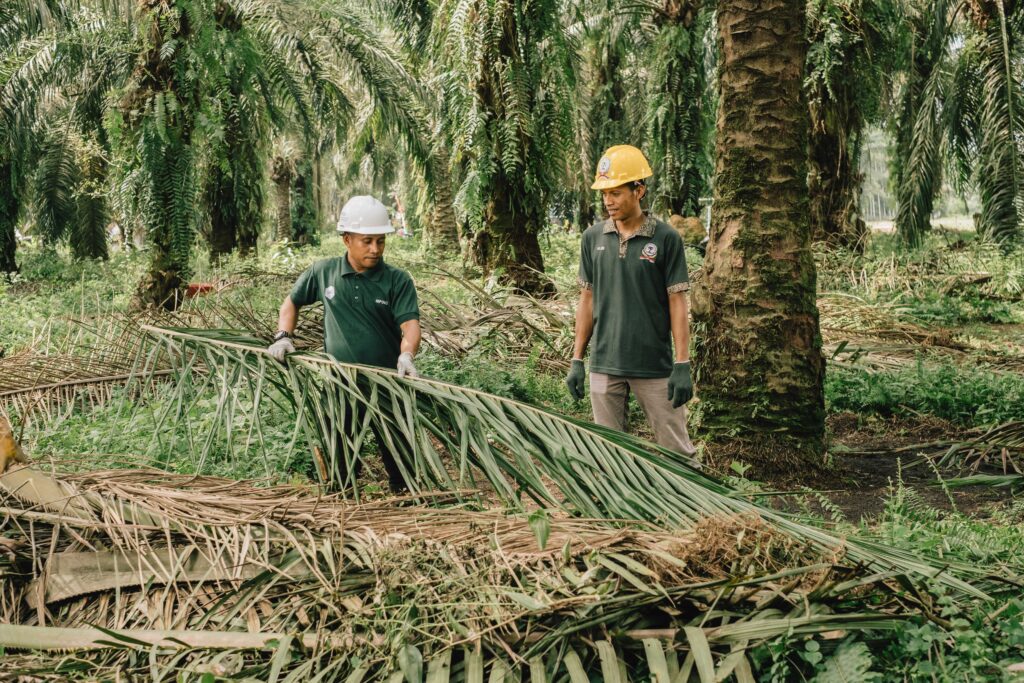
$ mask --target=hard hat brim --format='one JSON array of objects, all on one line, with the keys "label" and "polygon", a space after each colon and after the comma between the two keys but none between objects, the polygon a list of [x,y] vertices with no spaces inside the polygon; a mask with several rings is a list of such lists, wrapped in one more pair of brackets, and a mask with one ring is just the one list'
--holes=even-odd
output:
[{"label": "hard hat brim", "polygon": [[642,176],[626,180],[612,179],[603,179],[597,180],[592,184],[591,189],[596,190],[604,190],[629,185],[639,180],[643,180],[654,174],[649,174]]},{"label": "hard hat brim", "polygon": [[594,190],[599,190],[610,189],[630,184],[631,181],[621,182],[617,180],[603,179],[594,182],[590,188]]},{"label": "hard hat brim", "polygon": [[340,234],[349,233],[356,234],[371,235],[390,234],[395,232],[395,227],[388,225],[386,226],[364,226],[357,228],[353,228],[345,229],[339,226],[336,230]]}]

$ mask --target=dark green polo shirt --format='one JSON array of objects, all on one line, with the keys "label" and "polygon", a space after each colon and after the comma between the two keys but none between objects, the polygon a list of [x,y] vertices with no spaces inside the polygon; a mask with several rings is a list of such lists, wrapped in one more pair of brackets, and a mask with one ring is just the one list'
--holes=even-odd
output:
[{"label": "dark green polo shirt", "polygon": [[297,307],[320,302],[324,303],[325,352],[342,362],[393,368],[397,364],[402,336],[400,326],[404,322],[419,318],[416,290],[410,275],[381,261],[372,269],[359,273],[352,268],[346,256],[317,261],[301,275],[293,287],[290,298]]},{"label": "dark green polo shirt", "polygon": [[668,294],[689,289],[683,242],[678,233],[664,222],[648,217],[642,227],[627,240],[621,240],[612,220],[602,221],[587,229],[582,238],[579,277],[581,287],[592,290],[594,327],[591,343],[591,371],[626,377],[645,378],[667,377],[671,374],[673,359]]}]

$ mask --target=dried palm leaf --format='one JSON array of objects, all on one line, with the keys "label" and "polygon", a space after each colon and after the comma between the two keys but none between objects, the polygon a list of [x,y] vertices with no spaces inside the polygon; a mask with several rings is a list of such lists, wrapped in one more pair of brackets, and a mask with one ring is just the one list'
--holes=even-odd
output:
[{"label": "dried palm leaf", "polygon": [[[562,517],[556,510],[529,515],[424,507],[400,500],[358,505],[300,487],[259,488],[246,483],[205,477],[189,478],[150,471],[118,471],[52,478],[25,468],[0,478],[0,501],[14,561],[0,566],[6,578],[0,596],[0,647],[77,652],[71,673],[182,671],[205,673],[233,658],[233,673],[247,667],[251,675],[322,676],[321,680],[383,680],[415,670],[433,680],[478,681],[486,668],[499,679],[522,669],[536,676],[594,676],[600,672],[655,677],[697,666],[722,676],[751,667],[745,651],[781,634],[892,630],[922,606],[909,599],[893,574],[871,574],[839,550],[827,552],[778,531],[755,515],[702,519],[688,532],[658,532],[644,525]],[[60,662],[37,655],[6,659],[5,671],[35,674]],[[19,475],[31,481],[36,493],[26,497]]]}]

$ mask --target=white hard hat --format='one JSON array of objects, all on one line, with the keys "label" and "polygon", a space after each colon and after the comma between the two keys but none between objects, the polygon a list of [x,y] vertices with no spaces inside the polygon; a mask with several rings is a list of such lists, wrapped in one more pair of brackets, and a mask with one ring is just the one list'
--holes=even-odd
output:
[{"label": "white hard hat", "polygon": [[368,235],[393,233],[394,229],[391,223],[387,209],[380,201],[370,196],[356,196],[349,199],[342,209],[336,230],[340,233],[348,232]]}]

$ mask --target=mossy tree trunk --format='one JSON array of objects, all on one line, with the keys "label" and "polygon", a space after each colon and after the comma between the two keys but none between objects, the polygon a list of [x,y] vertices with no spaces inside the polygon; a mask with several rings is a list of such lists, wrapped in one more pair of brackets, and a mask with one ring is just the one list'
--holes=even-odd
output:
[{"label": "mossy tree trunk", "polygon": [[[467,166],[459,196],[466,197],[464,207],[474,235],[476,253],[486,255],[485,268],[500,267],[500,278],[516,291],[546,297],[555,291],[549,279],[543,276],[544,264],[537,235],[546,224],[548,209],[573,142],[571,93],[574,88],[571,51],[565,39],[561,4],[548,0],[526,3],[495,3],[477,0],[470,11],[478,17],[471,21],[455,23],[467,37],[458,45],[453,58],[471,86],[457,98],[459,110],[447,117],[452,155]],[[459,120],[472,119],[472,135],[465,136]]]},{"label": "mossy tree trunk", "polygon": [[219,164],[215,164],[211,170],[207,179],[207,202],[210,213],[210,225],[209,242],[211,262],[218,263],[229,254],[234,251],[237,245],[237,221],[232,200],[231,176]]},{"label": "mossy tree trunk", "polygon": [[758,472],[793,472],[815,467],[823,447],[824,417],[824,364],[815,298],[816,274],[811,248],[806,171],[807,110],[802,91],[806,47],[804,39],[805,7],[801,0],[724,0],[717,5],[720,59],[714,218],[703,274],[693,291],[696,378],[701,430],[717,446],[735,447]]},{"label": "mossy tree trunk", "polygon": [[275,237],[277,241],[291,241],[291,188],[294,169],[290,159],[283,156],[275,156],[272,161],[270,177],[274,187],[275,207]]},{"label": "mossy tree trunk", "polygon": [[8,160],[0,157],[0,273],[12,273],[17,272],[16,255],[16,243],[15,230],[17,222],[18,208],[18,203],[12,176],[13,170],[12,166]]},{"label": "mossy tree trunk", "polygon": [[700,216],[699,198],[707,193],[706,179],[710,172],[705,137],[706,127],[702,112],[706,107],[704,101],[706,94],[703,36],[708,14],[701,14],[701,0],[669,0],[659,7],[652,20],[659,30],[653,40],[653,50],[656,56],[651,59],[651,90],[647,97],[647,143],[654,172],[651,190],[651,201],[656,210],[664,211],[666,215]]},{"label": "mossy tree trunk", "polygon": [[858,212],[863,176],[858,169],[860,137],[863,128],[848,120],[837,121],[812,107],[810,141],[808,151],[808,187],[809,191],[811,232],[813,239],[844,247],[863,251],[868,228]]},{"label": "mossy tree trunk", "polygon": [[143,219],[150,248],[150,264],[137,290],[137,300],[141,305],[175,309],[181,301],[181,292],[191,273],[191,252],[195,234],[196,160],[192,146],[196,112],[200,109],[195,83],[182,84],[182,64],[178,62],[186,50],[166,51],[165,44],[171,40],[182,46],[193,38],[189,14],[176,5],[139,0],[140,19],[145,25],[149,47],[134,70],[133,87],[123,96],[120,107],[127,119],[140,148],[145,187]]},{"label": "mossy tree trunk", "polygon": [[431,172],[433,194],[431,198],[433,205],[427,232],[427,243],[430,249],[440,254],[457,255],[460,251],[458,224],[454,208],[451,185],[451,175],[448,169],[450,161],[446,150],[435,146]]},{"label": "mossy tree trunk", "polygon": [[547,297],[556,294],[552,282],[543,276],[544,268],[543,256],[539,245],[538,234],[543,218],[539,213],[536,206],[528,206],[523,202],[518,202],[502,172],[497,172],[493,191],[485,213],[486,231],[489,235],[488,268],[503,268],[506,280],[516,292],[541,297]]},{"label": "mossy tree trunk", "polygon": [[291,204],[291,230],[290,241],[296,244],[306,246],[319,243],[319,226],[318,193],[316,189],[318,175],[316,171],[316,164],[308,159],[297,161],[292,179],[291,192],[294,199]]}]

